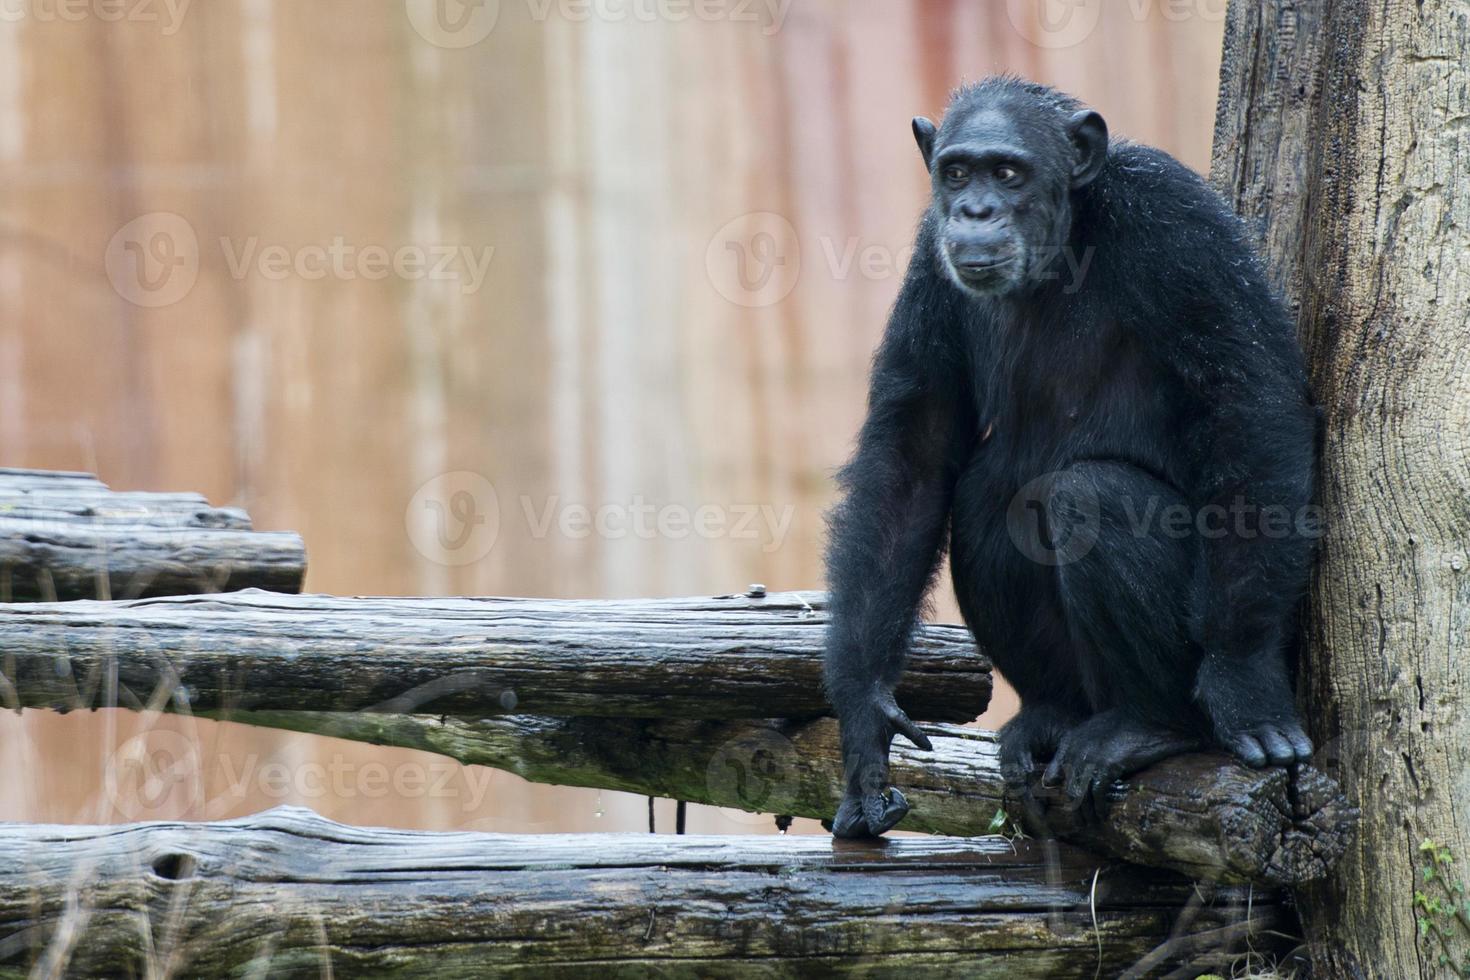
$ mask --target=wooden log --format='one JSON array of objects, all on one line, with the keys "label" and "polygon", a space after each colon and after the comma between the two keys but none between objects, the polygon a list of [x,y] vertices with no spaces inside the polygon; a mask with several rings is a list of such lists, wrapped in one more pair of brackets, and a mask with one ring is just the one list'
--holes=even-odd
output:
[{"label": "wooden log", "polygon": [[[821,681],[821,649],[827,621],[820,594],[811,593],[626,601],[565,601],[481,598],[425,599],[294,596],[249,591],[225,595],[0,607],[0,674],[11,690],[0,690],[0,705],[65,709],[162,701],[199,711],[237,710],[422,711],[481,718],[515,710],[548,715],[606,715],[636,717],[814,717],[828,712]],[[919,630],[898,699],[915,719],[971,720],[985,709],[992,686],[988,662],[976,652],[967,630],[929,625]]]},{"label": "wooden log", "polygon": [[[914,807],[899,829],[962,836],[1009,832],[1018,822],[1034,835],[1055,835],[1129,862],[1179,871],[1197,880],[1293,885],[1323,877],[1349,845],[1357,817],[1330,778],[1307,766],[1293,776],[1283,769],[1250,770],[1221,755],[1191,755],[1168,760],[1121,784],[1102,823],[1089,823],[1043,797],[1033,810],[1006,792],[993,733],[950,725],[925,725],[935,747],[929,754],[895,741],[892,778]],[[282,713],[236,715],[241,722],[423,750],[516,773],[529,781],[627,791],[760,812],[830,819],[840,798],[842,783],[836,724],[830,718],[803,724],[759,721],[711,722],[511,716],[470,722],[419,716]]]},{"label": "wooden log", "polygon": [[299,592],[304,576],[305,552],[301,538],[295,533],[254,531],[248,514],[237,508],[214,508],[198,493],[115,493],[90,474],[0,469],[0,601],[130,598],[221,591],[258,587],[284,592]]},{"label": "wooden log", "polygon": [[915,839],[860,845],[817,837],[680,837],[641,834],[520,836],[385,830],[341,826],[302,809],[286,808],[218,824],[156,823],[104,828],[0,825],[0,965],[36,975],[319,976],[629,976],[716,977],[833,975],[1040,978],[1139,975],[1190,962],[1201,973],[1243,949],[1280,950],[1292,917],[1275,894],[1225,888],[1210,893],[1175,875],[1098,861],[1084,853],[1024,841]]}]

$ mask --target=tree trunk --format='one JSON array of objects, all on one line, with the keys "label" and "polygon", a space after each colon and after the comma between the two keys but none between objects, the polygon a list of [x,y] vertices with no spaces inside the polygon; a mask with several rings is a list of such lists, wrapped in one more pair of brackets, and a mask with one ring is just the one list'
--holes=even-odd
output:
[{"label": "tree trunk", "polygon": [[469,833],[438,834],[341,826],[300,808],[284,808],[218,824],[157,823],[105,828],[2,825],[0,833],[0,973],[29,969],[32,976],[264,976],[785,977],[814,976],[1005,978],[1152,976],[1187,962],[1190,976],[1227,967],[1244,949],[1279,950],[1291,921],[1278,895],[1227,888],[1212,891],[1170,874],[1099,861],[1083,853],[1030,841],[910,839],[873,844],[838,842],[826,837],[678,837],[646,834],[517,836]]},{"label": "tree trunk", "polygon": [[[0,705],[64,709],[172,703],[177,711],[267,710],[429,712],[481,718],[515,711],[551,715],[720,718],[813,717],[830,712],[821,683],[822,644],[828,618],[819,592],[685,599],[591,601],[483,598],[348,598],[249,591],[222,595],[107,602],[0,605]],[[928,625],[919,628],[897,699],[915,720],[971,721],[986,708],[991,690],[990,666],[963,627]]]},{"label": "tree trunk", "polygon": [[1277,277],[1297,310],[1316,397],[1326,413],[1320,494],[1329,525],[1308,608],[1309,645],[1303,675],[1310,724],[1327,763],[1337,762],[1345,792],[1364,814],[1359,837],[1328,882],[1305,893],[1304,916],[1321,976],[1398,978],[1465,975],[1470,929],[1458,865],[1470,863],[1470,721],[1461,655],[1470,629],[1470,444],[1470,186],[1470,17],[1462,0],[1237,0],[1230,5],[1213,178],[1258,231]]},{"label": "tree trunk", "polygon": [[[1201,881],[1294,885],[1321,877],[1345,850],[1357,817],[1328,777],[1304,767],[1293,786],[1282,768],[1250,770],[1220,755],[1187,755],[1168,760],[1130,778],[1099,825],[1055,805],[1035,813],[1006,793],[993,733],[950,725],[925,725],[935,751],[926,752],[895,742],[892,780],[913,806],[901,829],[967,837],[1009,832],[1020,822],[1036,835],[1055,835],[1117,859],[1177,871]],[[840,801],[843,784],[836,722],[827,718],[809,722],[507,717],[470,721],[434,717],[356,713],[254,712],[227,716],[234,721],[440,753],[463,763],[493,766],[535,782],[618,790],[766,813],[830,819]]]}]

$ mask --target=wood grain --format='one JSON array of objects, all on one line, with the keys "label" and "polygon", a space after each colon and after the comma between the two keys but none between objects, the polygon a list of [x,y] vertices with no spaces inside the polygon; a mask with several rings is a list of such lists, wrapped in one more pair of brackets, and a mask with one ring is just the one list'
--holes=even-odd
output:
[{"label": "wood grain", "polygon": [[90,474],[0,468],[0,601],[105,599],[217,592],[257,587],[283,592],[299,592],[307,563],[302,538],[291,532],[254,532],[249,516],[241,509],[212,507],[199,493],[116,493]]},{"label": "wood grain", "polygon": [[[0,607],[0,673],[10,684],[0,703],[60,709],[169,702],[175,710],[310,710],[409,713],[425,711],[472,717],[510,713],[644,717],[813,717],[829,712],[820,677],[826,614],[820,594],[802,593],[686,599],[589,601],[486,598],[347,598],[248,591],[223,595]],[[990,665],[959,626],[922,626],[897,698],[916,720],[972,720],[985,708],[991,689]]]},{"label": "wood grain", "polygon": [[164,972],[172,975],[526,977],[648,976],[699,977],[849,975],[1025,978],[1115,976],[1188,962],[1203,972],[1243,948],[1278,949],[1290,916],[1275,896],[1236,889],[1202,890],[1178,876],[1099,861],[1080,852],[1002,840],[905,839],[864,846],[811,836],[779,838],[427,833],[342,826],[302,809],[282,808],[244,819],[214,824],[159,823],[103,828],[3,824],[0,833],[0,963],[38,975],[114,976]]},{"label": "wood grain", "polygon": [[[1295,885],[1324,876],[1349,845],[1358,816],[1331,780],[1316,770],[1248,769],[1219,754],[1173,758],[1133,777],[1116,790],[1104,821],[1087,821],[1043,797],[1029,805],[1006,790],[993,733],[951,725],[925,725],[935,749],[927,754],[896,739],[891,778],[914,807],[899,829],[962,836],[1010,832],[1019,823],[1035,836],[1057,835],[1101,853],[1139,864],[1175,870],[1199,880]],[[507,770],[533,782],[619,790],[759,812],[828,819],[834,814],[843,787],[836,723],[829,718],[811,722],[650,720],[511,716],[474,721],[418,716],[256,712],[231,717],[241,722],[435,752],[463,762]]]},{"label": "wood grain", "polygon": [[1298,313],[1315,396],[1324,411],[1320,495],[1328,527],[1307,607],[1308,641],[1303,683],[1313,737],[1338,768],[1346,798],[1364,813],[1360,834],[1330,878],[1303,895],[1304,916],[1320,976],[1436,978],[1464,965],[1470,943],[1463,927],[1430,915],[1421,929],[1422,899],[1460,906],[1460,895],[1422,878],[1421,841],[1433,839],[1463,861],[1470,848],[1470,704],[1462,660],[1470,638],[1470,467],[1470,196],[1464,187],[1470,168],[1470,26],[1464,3],[1449,0],[1397,3],[1380,0],[1256,0],[1229,5],[1213,178],[1252,222],[1279,281]]}]

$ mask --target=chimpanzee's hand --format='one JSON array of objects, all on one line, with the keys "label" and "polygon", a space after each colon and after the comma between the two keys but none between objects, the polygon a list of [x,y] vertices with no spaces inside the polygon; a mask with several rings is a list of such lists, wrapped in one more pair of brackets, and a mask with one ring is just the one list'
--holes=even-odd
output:
[{"label": "chimpanzee's hand", "polygon": [[888,786],[888,758],[891,739],[896,734],[902,734],[922,750],[932,750],[931,742],[897,705],[891,691],[876,689],[866,700],[846,706],[841,718],[841,737],[847,786],[845,796],[832,822],[831,828],[834,836],[846,838],[876,837],[895,826],[909,810],[908,802],[897,789]]}]

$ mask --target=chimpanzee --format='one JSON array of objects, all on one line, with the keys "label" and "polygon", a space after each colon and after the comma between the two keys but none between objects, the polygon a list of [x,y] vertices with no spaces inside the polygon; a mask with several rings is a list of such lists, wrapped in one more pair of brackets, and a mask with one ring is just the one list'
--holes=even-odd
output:
[{"label": "chimpanzee", "polygon": [[1001,765],[1008,781],[1062,785],[1072,806],[1103,807],[1112,782],[1178,752],[1219,745],[1250,766],[1304,762],[1313,750],[1297,716],[1286,660],[1291,618],[1309,573],[1316,419],[1292,322],[1248,243],[1242,223],[1200,177],[1160,150],[1110,138],[1102,116],[1054,89],[1005,75],[964,87],[953,96],[941,127],[919,117],[912,128],[931,176],[932,200],[918,227],[916,250],[872,366],[868,410],[854,456],[838,477],[844,496],[832,514],[827,564],[832,615],[824,670],[828,695],[839,717],[847,786],[832,829],[844,838],[882,834],[909,811],[904,796],[887,785],[889,741],[899,732],[925,750],[931,744],[893,699],[912,630],[946,547],[964,621],[1023,699],[1020,712],[1000,735]]}]

